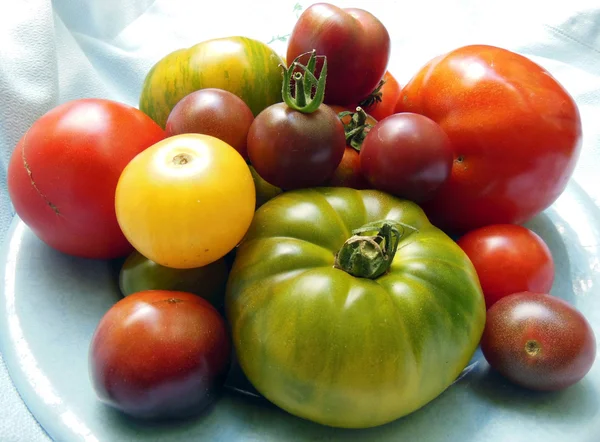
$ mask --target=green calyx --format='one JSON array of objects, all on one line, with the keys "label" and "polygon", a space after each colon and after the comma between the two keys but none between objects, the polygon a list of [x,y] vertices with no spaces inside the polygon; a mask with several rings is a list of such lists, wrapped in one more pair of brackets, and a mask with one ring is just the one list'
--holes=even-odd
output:
[{"label": "green calyx", "polygon": [[359,105],[355,112],[347,111],[340,112],[338,116],[342,121],[347,116],[351,116],[350,121],[346,124],[344,126],[346,140],[346,144],[358,151],[360,151],[364,140],[367,134],[373,126],[367,123],[367,114]]},{"label": "green calyx", "polygon": [[416,232],[416,228],[400,222],[388,220],[384,220],[371,223],[352,231],[353,235],[345,242],[336,255],[334,267],[343,270],[353,276],[364,278],[375,279],[387,272],[395,256],[400,240],[404,235],[406,229]]},{"label": "green calyx", "polygon": [[382,95],[383,97],[382,89],[383,85],[387,82],[384,80],[380,80],[379,84],[373,92],[363,100],[358,105],[367,108],[374,104],[382,101]]},{"label": "green calyx", "polygon": [[[317,56],[315,50],[300,55],[292,62],[288,68],[282,66],[284,79],[283,78],[282,95],[283,101],[292,109],[305,113],[311,113],[316,111],[323,102],[324,98],[327,69],[327,58],[324,56]],[[316,63],[318,57],[323,58],[323,63],[318,80],[315,75]],[[300,58],[310,53],[309,59],[305,67],[299,62]],[[292,91],[292,79],[294,83],[294,91]],[[313,96],[312,92],[314,87],[315,92]]]}]

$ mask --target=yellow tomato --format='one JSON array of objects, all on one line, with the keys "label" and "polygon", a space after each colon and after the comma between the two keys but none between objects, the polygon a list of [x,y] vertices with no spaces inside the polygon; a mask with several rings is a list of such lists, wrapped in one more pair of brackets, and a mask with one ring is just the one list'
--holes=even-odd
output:
[{"label": "yellow tomato", "polygon": [[204,266],[221,258],[234,248],[246,233],[253,217],[255,205],[255,189],[251,172],[241,155],[230,145],[212,136],[197,134],[183,134],[164,139],[138,154],[123,170],[116,189],[115,202],[117,219],[125,236],[142,255],[161,265],[176,268],[191,268]]}]

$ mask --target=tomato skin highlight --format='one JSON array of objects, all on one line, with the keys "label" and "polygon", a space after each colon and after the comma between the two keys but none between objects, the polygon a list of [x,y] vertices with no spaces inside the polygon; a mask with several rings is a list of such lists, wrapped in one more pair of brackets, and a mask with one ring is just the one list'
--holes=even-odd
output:
[{"label": "tomato skin highlight", "polygon": [[295,25],[289,38],[286,59],[290,62],[300,55],[315,49],[318,55],[327,56],[328,76],[325,93],[325,103],[343,105],[358,103],[372,92],[385,74],[390,54],[390,37],[386,28],[375,16],[364,10],[356,8],[347,8],[343,9],[328,3],[318,3],[310,6],[302,13]]},{"label": "tomato skin highlight", "polygon": [[256,117],[249,130],[247,150],[251,163],[260,176],[269,183],[286,190],[317,186],[322,184],[331,176],[341,160],[346,146],[344,128],[336,113],[328,105],[322,105],[313,113],[305,113],[294,110],[283,103],[278,103],[267,108]]},{"label": "tomato skin highlight", "polygon": [[115,203],[118,222],[125,235],[139,252],[159,265],[181,269],[202,267],[223,257],[234,248],[244,235],[254,216],[256,193],[251,172],[243,158],[232,146],[212,136],[201,134],[183,134],[167,138],[138,155],[127,165],[120,177],[115,196]]},{"label": "tomato skin highlight", "polygon": [[105,99],[89,98],[70,101],[57,106],[39,118],[18,142],[11,157],[7,172],[8,192],[17,214],[32,231],[47,245],[65,254],[92,259],[109,259],[126,256],[133,248],[121,231],[117,222],[114,205],[115,190],[121,173],[131,159],[144,150],[164,138],[164,131],[145,114],[131,106]]},{"label": "tomato skin highlight", "polygon": [[596,356],[596,340],[592,329],[584,315],[562,299],[542,293],[520,292],[506,297],[498,301],[488,310],[486,324],[481,341],[481,349],[490,366],[515,384],[534,390],[548,391],[564,389],[580,381],[590,371]]},{"label": "tomato skin highlight", "polygon": [[555,267],[551,251],[541,237],[534,232],[522,226],[509,224],[487,226],[473,230],[458,239],[457,243],[470,258],[478,274],[488,309],[500,299],[511,294],[525,291],[547,293],[551,290],[555,276]]},{"label": "tomato skin highlight", "polygon": [[95,392],[101,401],[129,415],[145,419],[166,419],[187,417],[200,412],[214,401],[219,393],[229,369],[231,344],[224,318],[206,300],[186,292],[152,290],[135,293],[117,302],[101,319],[93,335],[89,351],[90,376]]},{"label": "tomato skin highlight", "polygon": [[395,112],[413,112],[422,114],[439,123],[451,140],[454,160],[451,176],[442,186],[434,199],[423,206],[435,224],[451,232],[460,233],[490,224],[522,224],[550,206],[564,190],[577,162],[581,148],[581,120],[576,103],[566,90],[546,70],[523,56],[501,48],[483,45],[472,45],[459,48],[437,57],[426,64],[404,87]]}]

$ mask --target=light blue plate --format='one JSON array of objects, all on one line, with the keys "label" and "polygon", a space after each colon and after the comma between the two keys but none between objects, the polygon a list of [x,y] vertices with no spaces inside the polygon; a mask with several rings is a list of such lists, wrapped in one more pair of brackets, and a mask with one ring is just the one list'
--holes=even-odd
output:
[{"label": "light blue plate", "polygon": [[[421,410],[390,424],[370,430],[340,430],[317,425],[292,416],[259,399],[230,389],[205,413],[192,420],[162,425],[136,422],[101,404],[96,400],[88,375],[87,360],[89,341],[100,318],[120,298],[114,264],[68,257],[48,248],[19,220],[15,218],[0,258],[3,279],[0,303],[0,339],[1,349],[12,378],[27,406],[52,438],[60,442],[193,441],[231,442],[240,441],[335,441],[476,442],[600,442],[600,357],[584,381],[564,391],[552,393],[534,393],[512,386],[490,370],[480,354],[476,354],[472,364],[452,387]],[[592,325],[600,344],[600,211],[580,188],[573,183],[554,205],[527,225],[543,237],[552,250],[557,267],[557,274],[552,293],[569,301],[584,313]],[[229,386],[244,388],[238,376],[231,376]]]}]

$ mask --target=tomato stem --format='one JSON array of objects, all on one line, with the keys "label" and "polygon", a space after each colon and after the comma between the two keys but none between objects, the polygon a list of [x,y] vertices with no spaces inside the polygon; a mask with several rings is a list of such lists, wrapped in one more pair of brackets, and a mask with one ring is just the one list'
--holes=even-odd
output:
[{"label": "tomato stem", "polygon": [[382,88],[387,81],[382,79],[372,93],[359,103],[359,107],[360,106],[367,108],[371,106],[377,102],[377,103],[382,101],[383,91],[382,93]]},{"label": "tomato stem", "polygon": [[[318,56],[324,60],[320,72],[318,80],[315,75],[317,57],[315,49],[311,51],[300,55],[290,64],[289,69],[282,66],[284,79],[282,89],[282,97],[284,102],[292,109],[305,113],[311,113],[316,111],[323,102],[324,98],[326,77],[327,73],[327,60],[325,56]],[[299,62],[300,58],[310,53],[306,67]],[[294,91],[292,91],[292,80],[294,80]],[[312,94],[313,89],[315,89],[314,97]]]},{"label": "tomato stem", "polygon": [[352,231],[353,235],[345,242],[335,256],[334,267],[343,270],[356,277],[375,279],[387,272],[396,254],[400,240],[404,235],[406,228],[416,233],[417,229],[411,226],[397,221],[387,220],[380,220],[366,225]]},{"label": "tomato stem", "polygon": [[296,89],[295,90],[296,104],[300,107],[305,107],[307,103],[306,102],[306,96],[304,86],[303,75],[299,72],[295,72],[293,76],[294,81]]},{"label": "tomato stem", "polygon": [[364,140],[367,134],[373,126],[367,123],[367,114],[359,105],[355,112],[347,111],[340,112],[338,116],[342,121],[347,116],[351,116],[350,121],[344,125],[346,141],[346,144],[358,151],[360,151]]}]

